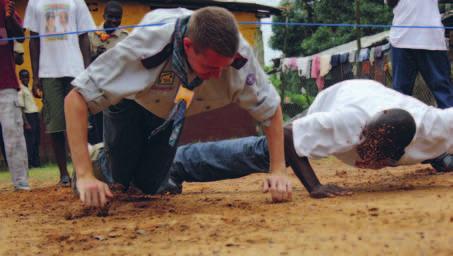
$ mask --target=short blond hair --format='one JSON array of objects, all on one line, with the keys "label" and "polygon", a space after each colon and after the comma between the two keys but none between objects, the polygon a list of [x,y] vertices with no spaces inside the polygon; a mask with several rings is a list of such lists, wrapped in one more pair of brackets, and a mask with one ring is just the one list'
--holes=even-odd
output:
[{"label": "short blond hair", "polygon": [[239,31],[237,23],[233,14],[224,8],[216,7],[205,7],[195,11],[190,18],[188,28],[187,36],[192,40],[194,48],[197,53],[201,52],[207,49],[210,49],[223,56],[228,57],[233,57],[238,50],[239,44]]}]

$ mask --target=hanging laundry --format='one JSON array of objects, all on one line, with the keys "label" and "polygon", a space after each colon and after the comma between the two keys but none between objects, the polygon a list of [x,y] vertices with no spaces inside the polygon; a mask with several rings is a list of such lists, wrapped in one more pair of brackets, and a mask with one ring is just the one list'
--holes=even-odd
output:
[{"label": "hanging laundry", "polygon": [[298,74],[301,78],[305,78],[306,79],[311,78],[311,74],[310,76],[311,70],[311,58],[309,57],[300,57],[302,58],[297,58]]},{"label": "hanging laundry", "polygon": [[346,80],[353,79],[354,77],[353,71],[353,67],[352,63],[346,62],[342,64],[341,65],[341,69],[342,73],[341,76],[342,80]]},{"label": "hanging laundry", "polygon": [[349,61],[350,63],[354,63],[356,60],[356,51],[350,51],[349,54]]},{"label": "hanging laundry", "polygon": [[386,52],[391,49],[391,47],[390,43],[388,43],[382,46],[383,53],[384,52]]},{"label": "hanging laundry", "polygon": [[363,49],[361,49],[359,53],[359,56],[358,61],[361,62],[368,60],[369,60],[369,49],[367,48]]},{"label": "hanging laundry", "polygon": [[321,55],[320,58],[320,75],[321,77],[325,77],[328,74],[332,67],[330,63],[331,61],[331,55]]},{"label": "hanging laundry", "polygon": [[285,72],[292,71],[296,71],[298,70],[297,63],[297,58],[292,57],[290,58],[284,58],[282,64],[282,71]]},{"label": "hanging laundry", "polygon": [[371,65],[370,60],[366,60],[361,63],[362,70],[361,68],[361,76],[360,78],[366,79],[370,79],[371,77]]},{"label": "hanging laundry", "polygon": [[375,47],[375,59],[379,59],[383,57],[383,49],[381,48],[383,48],[380,44],[380,46]]},{"label": "hanging laundry", "polygon": [[332,68],[334,68],[341,64],[340,61],[341,54],[340,56],[340,54],[336,54],[331,56],[330,64]]},{"label": "hanging laundry", "polygon": [[375,64],[374,63],[375,57],[375,49],[374,47],[370,49],[369,56],[369,60],[371,65]]},{"label": "hanging laundry", "polygon": [[324,88],[324,79],[321,75],[320,77],[320,59],[321,59],[319,55],[315,55],[312,59],[311,76],[311,78],[316,79],[316,84],[319,92],[320,91]]},{"label": "hanging laundry", "polygon": [[347,52],[340,55],[340,64],[343,64],[349,61],[350,53]]}]

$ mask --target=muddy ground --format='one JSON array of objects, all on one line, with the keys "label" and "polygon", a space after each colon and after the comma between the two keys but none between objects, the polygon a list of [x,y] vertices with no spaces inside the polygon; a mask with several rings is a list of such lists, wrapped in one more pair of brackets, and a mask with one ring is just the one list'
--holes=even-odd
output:
[{"label": "muddy ground", "polygon": [[175,197],[139,198],[121,198],[113,203],[108,217],[97,217],[96,214],[84,212],[69,189],[56,188],[52,183],[32,182],[33,192],[13,192],[9,184],[0,184],[0,255],[317,255],[453,255],[453,173],[437,174],[427,166],[422,165],[376,171],[350,168],[331,158],[313,163],[323,183],[338,184],[349,188],[354,192],[353,196],[325,199],[312,199],[298,182],[295,176],[291,176],[295,187],[293,202],[278,204],[270,203],[269,194],[262,194],[259,190],[264,175],[253,175],[242,179],[200,184],[186,184],[184,194]]}]

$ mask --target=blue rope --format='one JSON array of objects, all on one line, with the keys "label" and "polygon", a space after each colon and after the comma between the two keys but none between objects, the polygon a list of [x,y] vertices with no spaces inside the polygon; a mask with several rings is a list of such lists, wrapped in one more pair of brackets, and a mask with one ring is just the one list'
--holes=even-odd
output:
[{"label": "blue rope", "polygon": [[[281,22],[239,22],[240,25],[254,25],[258,26],[263,25],[290,26],[318,27],[340,27],[363,28],[379,28],[383,29],[396,28],[424,29],[453,29],[453,27],[435,26],[409,26],[399,25],[371,24],[357,24],[337,23],[339,24],[331,23],[313,23],[293,22],[289,23]],[[142,27],[146,27],[161,26],[167,23],[154,23],[152,24],[133,25],[119,26],[118,28],[96,29],[90,30],[76,31],[63,33],[53,34],[42,34],[31,36],[18,37],[0,38],[0,42],[5,41],[21,40],[30,39],[52,37],[59,37],[67,35],[78,35],[91,32],[103,31],[107,31],[119,29],[126,29]]]}]

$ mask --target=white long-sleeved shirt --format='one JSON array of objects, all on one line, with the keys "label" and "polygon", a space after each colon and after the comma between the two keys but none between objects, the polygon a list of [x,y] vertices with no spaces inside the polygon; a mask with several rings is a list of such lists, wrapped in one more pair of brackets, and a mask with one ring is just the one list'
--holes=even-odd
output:
[{"label": "white long-sleeved shirt", "polygon": [[[422,26],[443,27],[441,20],[441,16],[438,7],[438,0],[399,0],[398,4],[393,10],[394,16],[392,25],[397,26]],[[411,28],[401,27],[403,28],[392,27],[390,33],[390,42],[392,46],[399,48],[435,50],[447,50],[447,46],[445,38],[445,31],[441,28]]]},{"label": "white long-sleeved shirt", "polygon": [[416,124],[416,133],[412,141],[406,148],[403,157],[398,161],[398,165],[406,165],[419,163],[422,161],[434,158],[446,152],[453,153],[453,108],[442,110],[429,106],[414,98],[388,88],[375,81],[369,80],[348,80],[337,84],[323,91],[318,95],[305,116],[294,121],[293,125],[294,145],[298,155],[313,158],[319,158],[333,155],[349,165],[355,166],[356,161],[360,160],[356,151],[356,146],[361,143],[360,135],[367,122],[376,114],[386,109],[399,108],[406,110],[413,116]]}]

